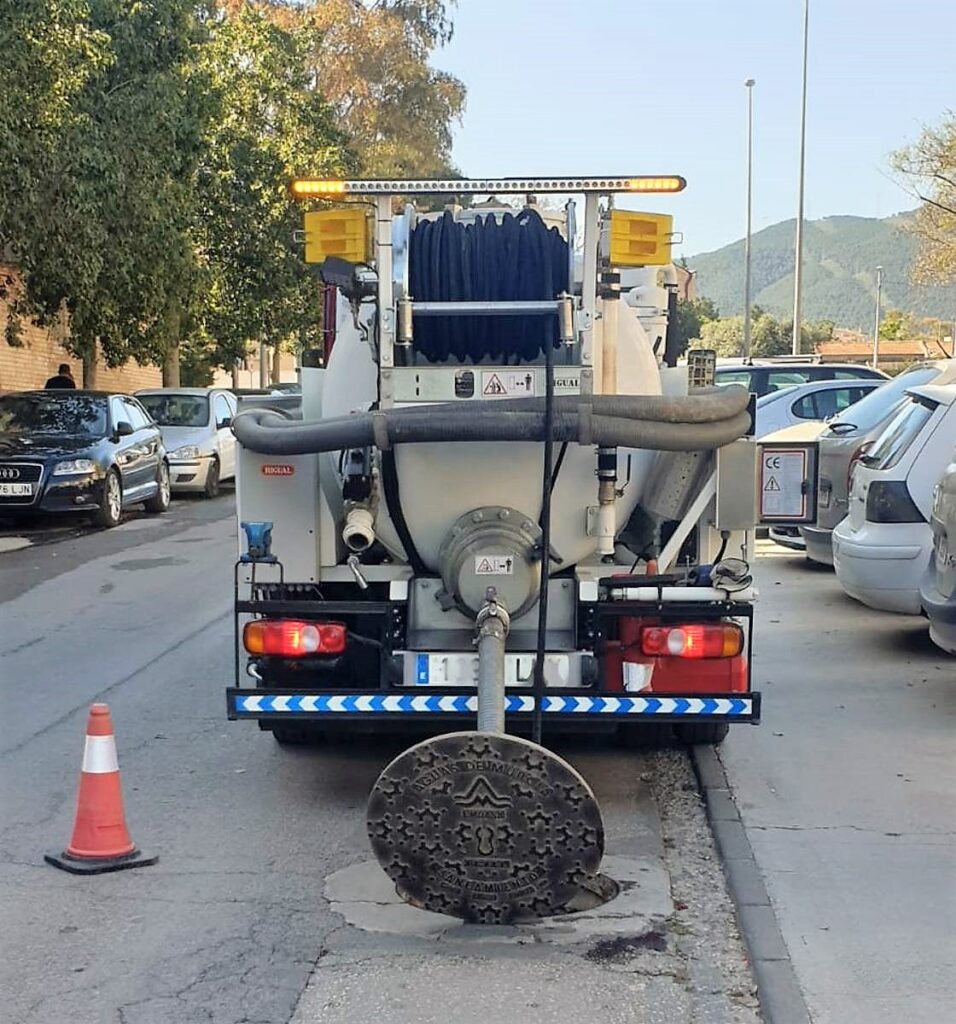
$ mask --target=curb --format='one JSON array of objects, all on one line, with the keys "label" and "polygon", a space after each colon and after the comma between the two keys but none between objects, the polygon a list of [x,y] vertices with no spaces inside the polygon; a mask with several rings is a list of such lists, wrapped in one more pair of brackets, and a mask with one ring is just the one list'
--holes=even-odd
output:
[{"label": "curb", "polygon": [[735,904],[738,925],[752,963],[761,1011],[767,1024],[813,1024],[810,1016],[760,870],[734,800],[724,768],[714,747],[698,745],[690,748],[691,760],[705,803],[707,815],[721,859],[730,894]]}]

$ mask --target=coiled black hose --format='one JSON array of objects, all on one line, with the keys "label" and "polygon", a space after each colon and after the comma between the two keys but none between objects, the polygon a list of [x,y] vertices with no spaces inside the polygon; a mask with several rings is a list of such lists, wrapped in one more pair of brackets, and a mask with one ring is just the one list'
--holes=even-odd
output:
[{"label": "coiled black hose", "polygon": [[[449,211],[436,220],[421,220],[411,232],[409,244],[409,291],[413,301],[515,301],[552,300],[569,289],[568,243],[556,228],[548,228],[536,211],[527,209],[515,216],[507,212],[500,220],[490,214],[468,223],[457,221]],[[415,351],[431,362],[443,362],[451,358],[461,363],[478,362],[487,357],[499,365],[537,360],[547,345],[559,346],[557,317],[542,316],[488,317],[475,316],[453,317],[434,316],[415,320]]]}]

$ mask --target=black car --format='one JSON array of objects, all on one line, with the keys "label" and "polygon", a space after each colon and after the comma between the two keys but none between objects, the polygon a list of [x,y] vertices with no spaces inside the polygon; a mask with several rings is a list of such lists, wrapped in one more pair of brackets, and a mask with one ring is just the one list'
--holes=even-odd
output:
[{"label": "black car", "polygon": [[731,363],[717,366],[715,372],[715,385],[742,384],[759,397],[772,393],[786,387],[815,381],[872,379],[887,380],[887,375],[880,370],[857,364],[829,364],[782,359],[778,361],[773,360]]},{"label": "black car", "polygon": [[124,508],[141,503],[149,513],[163,513],[170,503],[169,466],[160,430],[136,399],[122,394],[77,390],[47,390],[0,395],[0,515],[21,515],[33,512],[86,514],[102,527],[116,526]]}]

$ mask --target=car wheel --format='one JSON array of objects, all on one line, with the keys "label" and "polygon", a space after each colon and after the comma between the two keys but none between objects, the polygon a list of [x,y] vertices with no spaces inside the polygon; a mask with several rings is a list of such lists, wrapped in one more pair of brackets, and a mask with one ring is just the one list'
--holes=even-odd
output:
[{"label": "car wheel", "polygon": [[693,724],[675,725],[674,730],[676,737],[683,743],[689,745],[700,745],[704,744],[719,745],[727,736],[729,729],[728,722],[698,722]]},{"label": "car wheel", "polygon": [[204,489],[204,496],[208,499],[212,499],[219,495],[220,489],[220,465],[218,459],[214,458],[209,466]]},{"label": "car wheel", "polygon": [[293,725],[276,725],[271,728],[275,742],[283,747],[292,746],[298,747],[320,745],[326,740],[326,734],[324,729],[315,725],[297,724]]},{"label": "car wheel", "polygon": [[170,480],[168,463],[161,461],[157,482],[157,493],[143,504],[145,509],[149,514],[163,514],[170,506]]},{"label": "car wheel", "polygon": [[119,475],[115,469],[109,469],[104,482],[101,504],[94,517],[95,524],[103,528],[112,528],[119,523],[122,513],[122,491]]}]

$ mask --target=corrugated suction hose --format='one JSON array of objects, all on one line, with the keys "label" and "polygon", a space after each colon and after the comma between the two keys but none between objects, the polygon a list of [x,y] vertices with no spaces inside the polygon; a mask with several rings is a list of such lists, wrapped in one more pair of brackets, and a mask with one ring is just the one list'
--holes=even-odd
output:
[{"label": "corrugated suction hose", "polygon": [[[344,449],[374,445],[384,450],[399,444],[497,441],[510,442],[543,442],[545,433],[544,399],[523,399],[445,403],[368,412],[311,422],[296,420],[275,411],[251,409],[236,416],[232,428],[239,442],[249,450],[272,455],[290,455],[340,451]],[[554,400],[553,441],[591,445],[671,451],[711,450],[729,443],[748,432],[750,424],[748,391],[737,384],[681,397],[637,396],[563,396]]]}]

